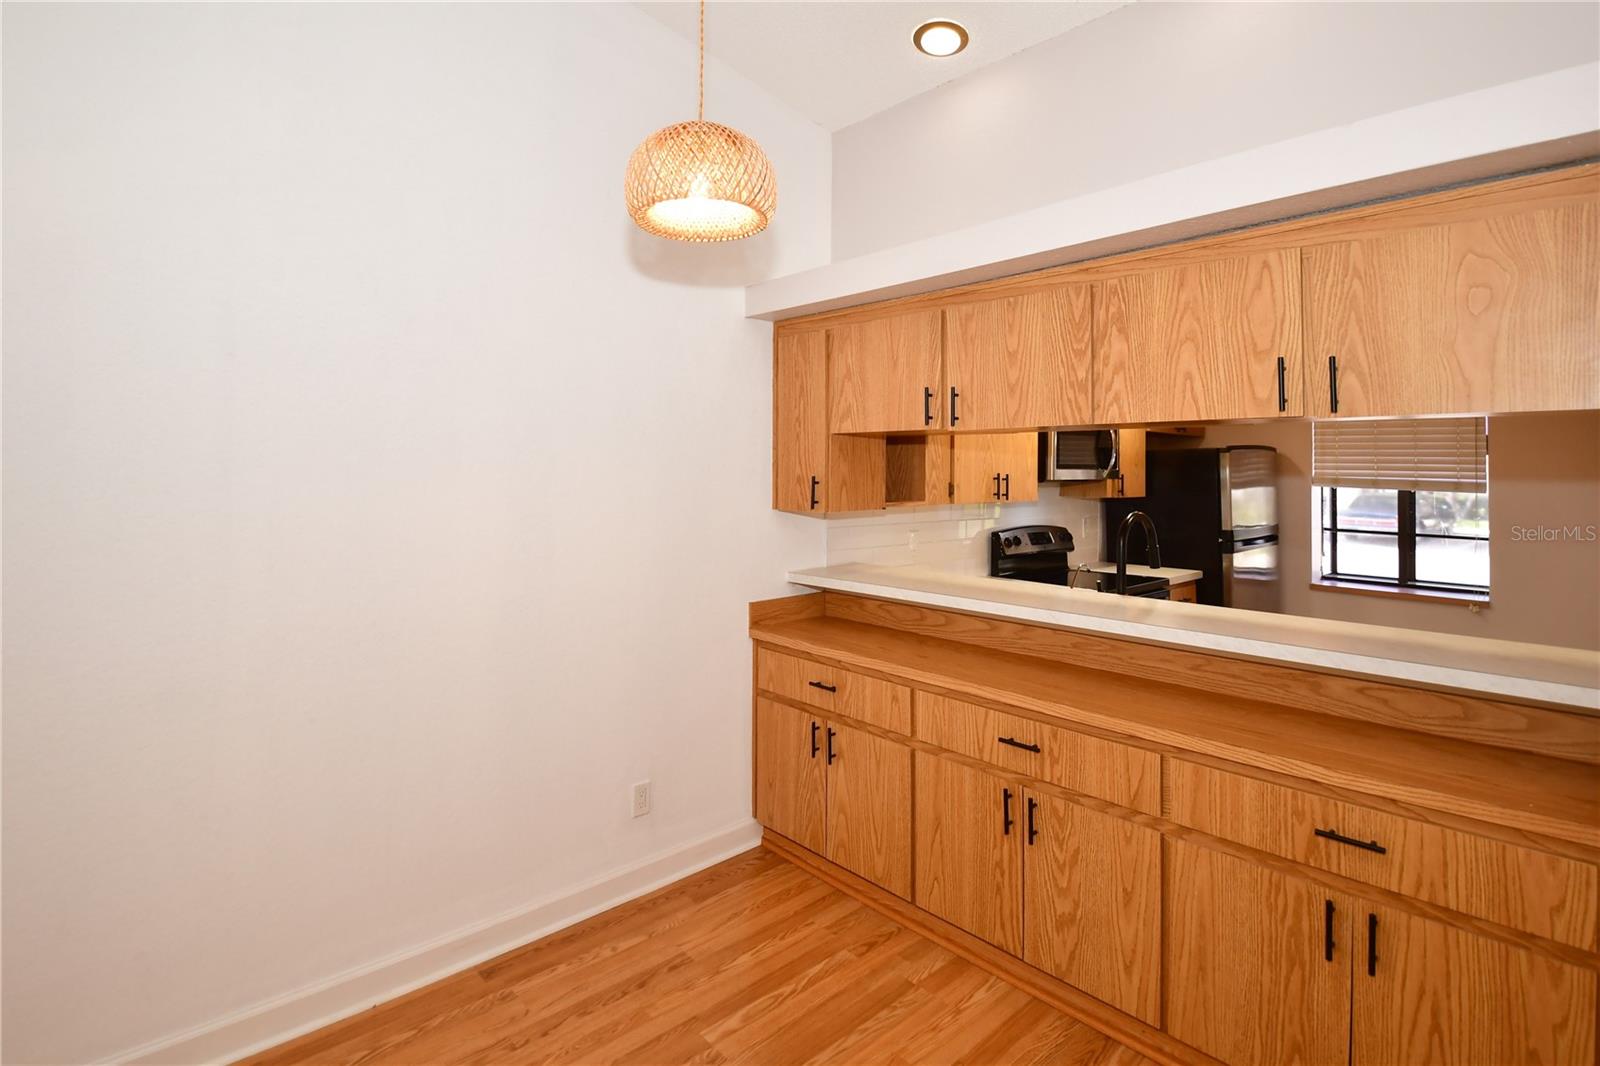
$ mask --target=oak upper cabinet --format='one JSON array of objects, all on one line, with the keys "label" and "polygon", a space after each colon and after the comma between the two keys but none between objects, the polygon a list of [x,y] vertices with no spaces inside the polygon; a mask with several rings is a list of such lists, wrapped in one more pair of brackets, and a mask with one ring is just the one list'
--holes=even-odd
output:
[{"label": "oak upper cabinet", "polygon": [[828,360],[826,331],[779,331],[775,337],[773,371],[773,508],[816,516],[834,513],[877,509],[885,506],[885,454],[882,442],[845,436],[831,436],[828,429]]},{"label": "oak upper cabinet", "polygon": [[827,360],[825,331],[779,333],[775,340],[773,381],[774,389],[773,508],[802,513],[826,513],[828,508],[827,487],[827,464],[829,440],[827,420]]},{"label": "oak upper cabinet", "polygon": [[845,323],[828,330],[829,358],[828,368],[829,428],[835,434],[897,433],[945,428],[946,405],[943,401],[941,311],[923,310]]},{"label": "oak upper cabinet", "polygon": [[825,846],[825,814],[826,794],[823,722],[813,715],[771,700],[757,699],[755,722],[755,814],[759,823],[813,851],[822,852]]},{"label": "oak upper cabinet", "polygon": [[1358,416],[1531,411],[1600,408],[1600,205],[1592,195],[1584,200],[1485,215],[1471,220],[1381,233],[1362,239],[1308,247],[1303,252],[1309,365],[1309,412],[1314,415]]},{"label": "oak upper cabinet", "polygon": [[916,905],[1012,954],[1022,953],[1022,835],[1020,826],[1021,790],[1007,779],[920,750],[915,756],[915,821]]},{"label": "oak upper cabinet", "polygon": [[1161,841],[1160,831],[1029,790],[1024,800],[1024,960],[1099,999],[1150,1024],[1160,1025]]},{"label": "oak upper cabinet", "polygon": [[1324,890],[1304,879],[1183,841],[1168,840],[1164,899],[1167,910],[1165,960],[1167,996],[1165,1029],[1172,1036],[1234,1066],[1276,1066],[1290,1062],[1311,1066],[1346,1066],[1350,1061],[1352,906],[1348,899]]},{"label": "oak upper cabinet", "polygon": [[1298,250],[1277,250],[1164,266],[1154,265],[1097,283],[1094,317],[1094,419],[1096,423],[1177,422],[1303,415],[1300,256]]},{"label": "oak upper cabinet", "polygon": [[1011,296],[951,305],[944,310],[944,374],[947,393],[949,428],[963,430],[1000,430],[1088,424],[1092,419],[1091,401],[1092,345],[1091,285],[1081,283],[1057,285]]},{"label": "oak upper cabinet", "polygon": [[1034,432],[1002,434],[951,434],[951,503],[997,503],[1031,501],[1038,498],[1038,434]]},{"label": "oak upper cabinet", "polygon": [[1424,1062],[1441,1066],[1474,1066],[1491,1063],[1501,1066],[1591,1066],[1595,1061],[1595,972],[1538,955],[1525,949],[1381,905],[1364,904],[1355,912],[1356,940],[1350,1059],[1352,1066],[1404,1066]]},{"label": "oak upper cabinet", "polygon": [[904,899],[911,898],[911,794],[912,754],[908,747],[856,728],[834,723],[825,725],[825,756],[827,763],[826,857]]}]

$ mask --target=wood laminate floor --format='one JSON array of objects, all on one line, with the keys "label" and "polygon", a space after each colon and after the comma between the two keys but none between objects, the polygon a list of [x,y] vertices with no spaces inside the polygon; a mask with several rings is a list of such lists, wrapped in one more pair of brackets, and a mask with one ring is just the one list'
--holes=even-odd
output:
[{"label": "wood laminate floor", "polygon": [[829,1064],[917,1066],[963,1063],[1050,1064],[1054,1066],[1150,1066],[1148,1060],[858,902],[770,852],[757,849],[479,966],[246,1060],[255,1066],[301,1063]]}]

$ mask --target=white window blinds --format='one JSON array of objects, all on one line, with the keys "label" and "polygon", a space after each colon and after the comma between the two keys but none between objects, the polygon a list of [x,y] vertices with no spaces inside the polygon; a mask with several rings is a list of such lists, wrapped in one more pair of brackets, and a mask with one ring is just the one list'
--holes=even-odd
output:
[{"label": "white window blinds", "polygon": [[1313,424],[1313,483],[1320,486],[1384,489],[1487,492],[1487,456],[1486,419],[1469,418],[1354,420],[1320,421]]}]

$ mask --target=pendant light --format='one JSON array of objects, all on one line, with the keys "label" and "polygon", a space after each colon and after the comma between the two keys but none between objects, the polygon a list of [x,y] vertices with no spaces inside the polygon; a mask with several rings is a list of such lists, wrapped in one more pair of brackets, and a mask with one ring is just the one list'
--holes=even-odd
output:
[{"label": "pendant light", "polygon": [[730,241],[750,236],[765,230],[776,208],[776,179],[769,159],[753,140],[737,130],[704,119],[705,0],[700,0],[699,71],[699,118],[659,129],[638,146],[629,160],[625,180],[625,196],[630,216],[640,228],[659,236],[694,242]]}]

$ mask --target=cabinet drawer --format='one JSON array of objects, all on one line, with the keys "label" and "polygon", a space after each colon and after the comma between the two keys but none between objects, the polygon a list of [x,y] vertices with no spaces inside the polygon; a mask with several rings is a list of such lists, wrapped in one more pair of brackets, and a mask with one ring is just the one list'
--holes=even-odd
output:
[{"label": "cabinet drawer", "polygon": [[1159,813],[1160,757],[1154,752],[955,699],[918,691],[916,695],[915,737],[929,743],[1079,792],[1150,814]]},{"label": "cabinet drawer", "polygon": [[1167,817],[1176,823],[1366,883],[1587,950],[1596,947],[1597,869],[1592,864],[1172,757],[1168,765]]},{"label": "cabinet drawer", "polygon": [[859,720],[878,727],[906,734],[911,732],[911,690],[906,686],[763,648],[757,655],[757,685],[760,689]]}]

